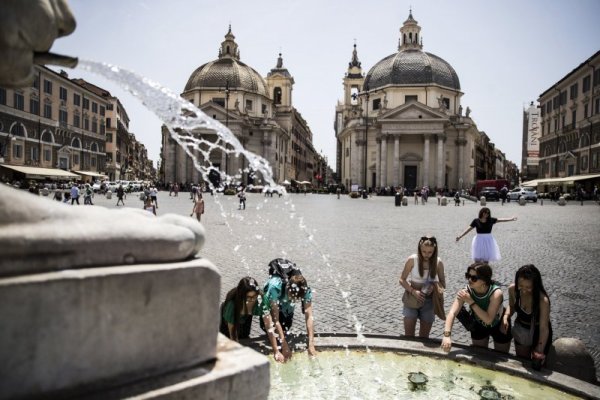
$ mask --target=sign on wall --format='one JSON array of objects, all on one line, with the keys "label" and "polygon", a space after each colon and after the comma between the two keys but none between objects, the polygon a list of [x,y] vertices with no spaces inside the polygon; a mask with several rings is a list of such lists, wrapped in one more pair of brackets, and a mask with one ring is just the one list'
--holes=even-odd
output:
[{"label": "sign on wall", "polygon": [[539,140],[541,135],[540,128],[540,110],[532,103],[527,111],[528,117],[527,140],[527,165],[538,165],[539,149]]}]

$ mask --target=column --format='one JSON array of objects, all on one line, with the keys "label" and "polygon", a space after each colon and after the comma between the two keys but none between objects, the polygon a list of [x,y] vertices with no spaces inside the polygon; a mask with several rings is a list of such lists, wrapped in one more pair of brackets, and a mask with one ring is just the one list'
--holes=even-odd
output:
[{"label": "column", "polygon": [[377,138],[379,139],[376,139],[376,176],[376,183],[380,181],[381,177],[381,138]]},{"label": "column", "polygon": [[387,135],[383,135],[381,141],[381,173],[380,186],[383,187],[387,186]]},{"label": "column", "polygon": [[423,186],[428,186],[429,184],[429,154],[430,138],[428,134],[424,135],[424,140],[423,163],[423,171],[422,182]]},{"label": "column", "polygon": [[438,188],[442,188],[444,185],[444,181],[445,151],[444,147],[445,135],[443,134],[438,134],[437,158],[436,180],[435,183]]},{"label": "column", "polygon": [[399,170],[399,156],[400,158],[399,149],[400,138],[398,134],[396,137],[395,135],[394,145],[393,174],[393,183],[396,188],[400,185]]}]

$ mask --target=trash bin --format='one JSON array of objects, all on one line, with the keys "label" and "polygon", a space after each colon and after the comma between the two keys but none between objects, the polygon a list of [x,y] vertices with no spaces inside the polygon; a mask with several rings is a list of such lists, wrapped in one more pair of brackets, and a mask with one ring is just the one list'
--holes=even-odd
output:
[{"label": "trash bin", "polygon": [[398,191],[395,195],[395,206],[401,206],[401,199],[402,197],[400,193]]},{"label": "trash bin", "polygon": [[112,196],[112,193],[109,189],[106,193],[106,199],[110,200]]}]

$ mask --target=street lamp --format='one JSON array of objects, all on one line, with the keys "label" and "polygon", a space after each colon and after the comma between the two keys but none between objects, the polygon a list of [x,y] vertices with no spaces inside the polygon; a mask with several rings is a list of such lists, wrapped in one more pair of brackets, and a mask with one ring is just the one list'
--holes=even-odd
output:
[{"label": "street lamp", "polygon": [[365,142],[364,147],[365,145],[364,156],[364,178],[365,176],[364,185],[365,189],[367,188],[367,184],[368,180],[367,175],[367,166],[368,144],[368,117],[369,95],[369,87],[366,83],[364,87],[365,93],[366,102],[365,123]]}]

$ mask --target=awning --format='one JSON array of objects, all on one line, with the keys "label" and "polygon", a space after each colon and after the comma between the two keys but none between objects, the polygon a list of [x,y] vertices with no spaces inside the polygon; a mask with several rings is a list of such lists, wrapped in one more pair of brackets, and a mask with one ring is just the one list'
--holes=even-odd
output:
[{"label": "awning", "polygon": [[42,179],[47,177],[60,178],[70,179],[71,178],[79,178],[80,176],[71,172],[59,169],[22,166],[0,164],[3,167],[9,169],[25,174],[26,178],[35,179]]},{"label": "awning", "polygon": [[566,177],[556,178],[542,178],[530,181],[524,182],[520,186],[534,187],[541,184],[572,184],[576,181],[584,180],[589,179],[600,178],[600,174],[592,174],[590,175],[575,175]]},{"label": "awning", "polygon": [[76,174],[81,175],[89,176],[94,177],[99,177],[108,178],[108,176],[106,175],[91,171],[74,171]]}]

